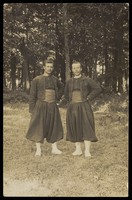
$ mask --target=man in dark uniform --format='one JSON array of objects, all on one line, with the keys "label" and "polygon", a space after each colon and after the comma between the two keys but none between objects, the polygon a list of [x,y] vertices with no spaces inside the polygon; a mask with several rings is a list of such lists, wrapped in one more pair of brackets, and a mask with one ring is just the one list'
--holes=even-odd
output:
[{"label": "man in dark uniform", "polygon": [[90,102],[93,99],[101,92],[101,88],[95,81],[88,77],[82,76],[81,72],[82,70],[81,63],[79,62],[74,62],[72,65],[72,71],[74,75],[74,77],[68,80],[66,83],[63,102],[69,102],[69,105],[67,110],[66,119],[67,130],[66,139],[67,140],[75,143],[76,149],[73,153],[73,155],[81,155],[82,153],[80,142],[84,142],[85,146],[85,157],[91,157],[90,148],[91,142],[95,142],[98,141],[98,140],[95,133],[95,125],[93,112],[91,107]]},{"label": "man in dark uniform", "polygon": [[56,77],[52,75],[53,67],[53,61],[51,60],[46,60],[44,66],[44,74],[41,75],[34,78],[32,81],[30,92],[29,111],[31,114],[31,118],[28,130],[26,136],[26,138],[36,143],[36,153],[35,155],[41,156],[41,143],[43,143],[45,138],[46,138],[47,142],[51,143],[52,145],[52,153],[55,154],[61,154],[62,152],[57,148],[57,144],[56,142],[62,139],[63,139],[63,131],[61,119],[58,107],[56,103],[61,97],[64,91],[64,85]]}]

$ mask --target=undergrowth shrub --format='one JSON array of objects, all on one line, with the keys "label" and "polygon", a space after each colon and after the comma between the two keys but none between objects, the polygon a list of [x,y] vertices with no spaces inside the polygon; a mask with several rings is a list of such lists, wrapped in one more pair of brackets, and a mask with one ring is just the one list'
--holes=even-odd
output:
[{"label": "undergrowth shrub", "polygon": [[[109,112],[113,111],[114,112],[123,112],[128,113],[128,94],[124,93],[125,94],[109,94],[105,93],[107,94],[101,94],[92,101],[91,102],[92,107],[93,111],[103,110],[102,111],[102,112],[106,111]],[[18,102],[29,103],[29,94],[25,93],[24,91],[18,90],[13,91],[6,89],[4,89],[3,97],[4,103],[16,103]],[[66,108],[67,108],[67,105],[63,105],[65,106],[60,106]]]},{"label": "undergrowth shrub", "polygon": [[5,104],[6,103],[14,103],[21,102],[28,103],[29,101],[29,95],[24,92],[25,91],[17,90],[13,91],[9,90],[4,90],[3,99]]},{"label": "undergrowth shrub", "polygon": [[96,111],[103,107],[105,109],[102,109],[103,111],[106,110],[109,112],[111,111],[114,112],[123,112],[128,113],[128,94],[125,93],[120,95],[118,94],[102,94],[94,100],[91,102],[93,110]]}]

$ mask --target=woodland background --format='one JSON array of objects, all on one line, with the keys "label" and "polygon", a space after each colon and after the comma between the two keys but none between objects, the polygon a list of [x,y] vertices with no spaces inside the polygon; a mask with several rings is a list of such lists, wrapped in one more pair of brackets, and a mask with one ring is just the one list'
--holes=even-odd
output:
[{"label": "woodland background", "polygon": [[42,73],[43,63],[44,59],[49,57],[54,59],[55,64],[54,75],[60,78],[65,84],[65,80],[71,77],[71,62],[74,60],[79,60],[82,64],[84,74],[98,81],[105,88],[111,92],[118,93],[128,92],[129,66],[129,3],[9,3],[4,5],[4,27],[3,32],[4,64],[3,79],[4,87],[12,90],[19,89],[29,92],[31,82],[34,77]]}]

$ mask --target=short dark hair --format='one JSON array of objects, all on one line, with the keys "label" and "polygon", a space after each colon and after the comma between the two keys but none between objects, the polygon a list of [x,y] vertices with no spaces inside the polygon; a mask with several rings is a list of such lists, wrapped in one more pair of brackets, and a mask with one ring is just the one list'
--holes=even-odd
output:
[{"label": "short dark hair", "polygon": [[81,62],[79,61],[74,60],[72,63],[72,65],[75,64],[79,63],[81,67]]},{"label": "short dark hair", "polygon": [[49,59],[45,59],[47,60],[44,60],[44,66],[46,63],[50,63],[54,64],[53,60]]}]

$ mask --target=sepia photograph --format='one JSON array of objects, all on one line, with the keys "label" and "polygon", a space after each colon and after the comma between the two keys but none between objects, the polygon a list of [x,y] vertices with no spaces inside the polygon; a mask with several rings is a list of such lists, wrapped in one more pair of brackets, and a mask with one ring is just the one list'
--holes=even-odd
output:
[{"label": "sepia photograph", "polygon": [[129,3],[4,3],[3,6],[3,197],[129,197],[128,159],[129,139],[128,131],[129,125],[129,31]]}]

